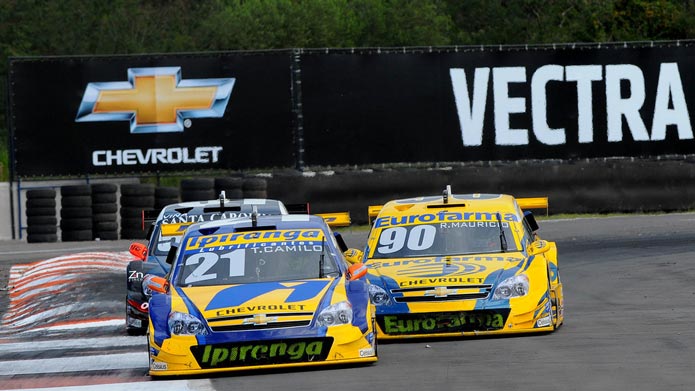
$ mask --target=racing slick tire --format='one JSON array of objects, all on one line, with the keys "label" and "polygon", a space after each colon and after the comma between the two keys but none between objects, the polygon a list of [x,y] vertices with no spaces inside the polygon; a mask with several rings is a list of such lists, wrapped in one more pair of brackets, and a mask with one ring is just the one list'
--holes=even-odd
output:
[{"label": "racing slick tire", "polygon": [[267,181],[262,178],[248,178],[244,180],[242,189],[244,198],[267,198]]},{"label": "racing slick tire", "polygon": [[115,184],[109,183],[97,183],[95,184],[91,184],[92,194],[100,194],[104,193],[108,194],[112,193],[116,193],[119,187]]},{"label": "racing slick tire", "polygon": [[92,204],[92,200],[91,196],[85,196],[79,195],[81,196],[65,196],[61,198],[61,207],[78,207],[91,208]]},{"label": "racing slick tire", "polygon": [[57,226],[57,218],[54,214],[50,216],[33,216],[27,217],[27,224],[28,226],[35,225],[48,225]]},{"label": "racing slick tire", "polygon": [[214,191],[215,187],[213,178],[192,178],[190,179],[185,179],[181,180],[180,185],[181,190],[210,190]]},{"label": "racing slick tire", "polygon": [[225,197],[228,199],[239,199],[243,198],[243,192],[242,188],[243,184],[243,178],[237,177],[223,177],[214,179],[215,193],[218,197],[223,190],[225,193]]},{"label": "racing slick tire", "polygon": [[114,213],[118,212],[118,207],[117,203],[112,203],[114,204],[93,204],[92,207],[92,212],[95,214],[112,213],[116,214]]},{"label": "racing slick tire", "polygon": [[32,190],[27,190],[26,194],[26,198],[29,199],[55,199],[56,197],[56,191],[52,189],[34,189]]},{"label": "racing slick tire", "polygon": [[87,230],[91,230],[93,227],[92,218],[62,218],[60,224],[61,230],[66,231]]},{"label": "racing slick tire", "polygon": [[129,197],[154,196],[154,184],[121,184],[121,197],[125,196]]},{"label": "racing slick tire", "polygon": [[215,192],[211,189],[206,190],[181,190],[181,198],[183,202],[192,201],[210,200],[216,198]]},{"label": "racing slick tire", "polygon": [[43,207],[37,208],[30,208],[26,210],[26,217],[41,216],[55,216],[56,211],[55,208]]},{"label": "racing slick tire", "polygon": [[83,196],[91,196],[92,191],[90,185],[69,185],[65,186],[61,186],[60,191],[61,197],[66,198],[64,197]]},{"label": "racing slick tire", "polygon": [[27,199],[26,202],[26,207],[29,208],[40,207],[44,207],[55,208],[56,206],[56,201],[55,199],[43,198],[36,198],[32,199]]},{"label": "racing slick tire", "polygon": [[63,242],[72,241],[91,241],[93,238],[92,231],[91,229],[88,230],[61,231],[61,239]]},{"label": "racing slick tire", "polygon": [[78,207],[62,207],[60,211],[60,215],[62,219],[83,218],[92,218],[92,211],[90,208]]}]

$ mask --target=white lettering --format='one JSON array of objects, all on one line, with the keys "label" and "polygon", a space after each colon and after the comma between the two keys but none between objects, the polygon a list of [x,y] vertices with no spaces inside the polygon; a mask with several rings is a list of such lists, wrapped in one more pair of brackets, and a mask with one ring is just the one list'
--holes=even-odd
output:
[{"label": "white lettering", "polygon": [[224,148],[220,146],[206,146],[196,148],[191,151],[187,148],[169,148],[167,149],[159,148],[143,150],[139,149],[113,150],[97,150],[92,152],[92,165],[98,167],[107,166],[159,164],[195,164],[218,163],[220,155]]},{"label": "white lettering", "polygon": [[589,143],[593,142],[593,110],[592,87],[592,82],[602,80],[602,69],[600,65],[583,65],[579,66],[567,66],[565,69],[567,81],[577,81],[578,123],[578,139],[579,143]]},{"label": "white lettering", "polygon": [[549,145],[556,145],[565,144],[566,140],[565,128],[550,128],[547,122],[547,109],[546,86],[550,80],[563,81],[564,75],[563,67],[558,65],[546,65],[541,67],[533,74],[531,82],[532,114],[532,118],[533,130],[536,137],[541,143]]},{"label": "white lettering", "polygon": [[473,99],[471,100],[468,91],[468,86],[464,69],[450,69],[450,75],[461,129],[462,139],[464,146],[478,146],[482,145],[482,135],[487,97],[487,93],[490,68],[476,68],[474,73],[473,86]]},{"label": "white lettering", "polygon": [[494,118],[496,134],[496,145],[528,145],[528,129],[514,129],[510,128],[509,119],[510,114],[526,112],[526,100],[522,97],[509,98],[509,83],[526,83],[526,73],[524,67],[504,67],[502,68],[493,68],[493,85],[494,111]]},{"label": "white lettering", "polygon": [[[606,65],[606,101],[608,142],[618,142],[623,140],[622,121],[622,117],[625,117],[628,127],[635,141],[644,141],[649,140],[649,136],[639,112],[645,100],[645,87],[643,74],[640,68],[631,64],[622,64],[618,65]],[[623,80],[627,81],[630,93],[629,97],[623,98],[621,92],[621,85]]]},{"label": "white lettering", "polygon": [[[676,63],[664,63],[660,65],[659,81],[658,79],[653,121],[651,131],[651,140],[664,140],[667,125],[674,125],[677,127],[679,139],[693,139],[693,133],[690,120],[680,75],[678,67]],[[671,101],[674,109],[668,108]]]}]

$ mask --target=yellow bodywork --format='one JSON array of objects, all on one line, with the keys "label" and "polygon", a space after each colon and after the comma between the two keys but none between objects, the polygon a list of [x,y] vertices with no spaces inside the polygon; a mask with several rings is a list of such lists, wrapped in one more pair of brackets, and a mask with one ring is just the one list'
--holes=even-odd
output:
[{"label": "yellow bodywork", "polygon": [[[511,195],[450,195],[446,201],[440,196],[391,201],[380,208],[370,231],[365,256],[370,271],[369,282],[382,288],[390,295],[388,304],[377,305],[377,329],[379,338],[411,338],[439,336],[444,337],[537,332],[549,332],[561,325],[564,319],[562,286],[558,271],[557,251],[555,243],[542,240],[525,224],[523,209]],[[464,229],[494,225],[508,227],[512,237],[506,237],[510,251],[503,252],[499,249],[477,253],[449,253],[418,255],[416,251],[411,255],[392,258],[377,255],[377,248],[391,249],[397,235],[384,233],[387,239],[380,239],[383,230],[413,230],[416,225],[433,225],[445,230],[451,228]],[[492,300],[496,288],[501,281],[522,274],[528,279],[528,292],[520,297]],[[407,236],[407,245],[421,246],[426,239]],[[534,208],[542,207],[539,199],[526,204]],[[490,245],[500,246],[499,241]]]}]

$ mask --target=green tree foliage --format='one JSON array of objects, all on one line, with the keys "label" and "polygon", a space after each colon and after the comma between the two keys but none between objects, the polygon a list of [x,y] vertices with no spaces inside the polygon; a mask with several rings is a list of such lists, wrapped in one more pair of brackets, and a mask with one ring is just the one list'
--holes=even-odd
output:
[{"label": "green tree foliage", "polygon": [[0,161],[5,167],[0,180],[7,177],[6,125],[5,102],[8,58],[14,56],[86,55],[265,49],[301,47],[380,47],[589,42],[632,41],[686,39],[695,37],[695,0],[0,0],[0,97]]}]

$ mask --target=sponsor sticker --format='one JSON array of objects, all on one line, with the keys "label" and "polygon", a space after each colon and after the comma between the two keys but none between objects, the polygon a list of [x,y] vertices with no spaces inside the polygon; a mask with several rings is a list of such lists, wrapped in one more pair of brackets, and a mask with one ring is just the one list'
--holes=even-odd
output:
[{"label": "sponsor sticker", "polygon": [[167,363],[160,362],[153,360],[151,360],[150,367],[151,370],[156,371],[163,371],[168,370],[168,366]]}]

